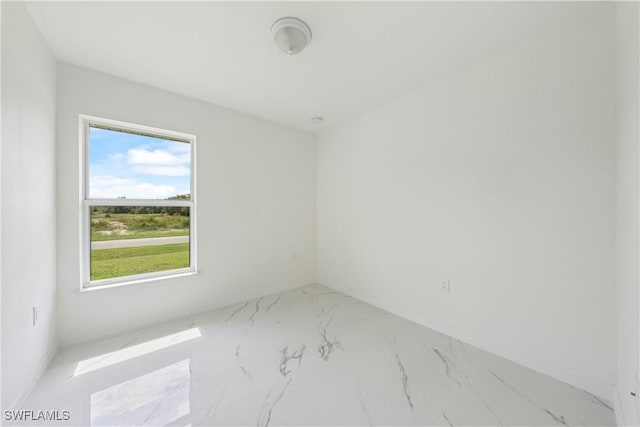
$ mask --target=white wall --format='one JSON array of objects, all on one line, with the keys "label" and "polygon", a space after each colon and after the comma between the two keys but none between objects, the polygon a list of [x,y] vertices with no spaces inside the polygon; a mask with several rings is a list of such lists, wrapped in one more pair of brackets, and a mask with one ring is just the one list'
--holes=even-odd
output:
[{"label": "white wall", "polygon": [[620,397],[615,401],[618,420],[626,425],[640,425],[638,400],[629,393],[634,392],[639,396],[638,371],[640,364],[639,341],[640,337],[639,298],[639,262],[640,180],[639,168],[640,164],[640,135],[638,125],[640,114],[639,107],[639,86],[638,81],[640,74],[639,63],[639,4],[635,2],[618,2],[616,6],[617,12],[617,159],[618,180],[617,219],[617,356],[617,389]]},{"label": "white wall", "polygon": [[[243,114],[153,88],[66,64],[58,64],[58,143],[57,147],[58,247],[58,280],[59,340],[65,346],[226,305],[254,297],[315,282],[315,136]],[[79,258],[79,151],[78,118],[79,113],[194,134],[197,138],[197,198],[199,275],[130,286],[80,293]]]},{"label": "white wall", "polygon": [[[615,17],[613,5],[605,5],[588,15],[578,17],[463,69],[322,134],[318,137],[318,281],[417,319],[596,393],[611,400],[615,375],[615,298],[614,293],[615,175]],[[440,281],[451,279],[451,293],[440,292]]]},{"label": "white wall", "polygon": [[[2,408],[17,407],[46,366],[57,348],[55,312],[55,240],[56,236],[55,185],[55,115],[56,63],[22,3],[2,2],[2,189],[2,326]],[[35,304],[39,306],[39,322],[35,328],[32,324],[32,308]]]}]

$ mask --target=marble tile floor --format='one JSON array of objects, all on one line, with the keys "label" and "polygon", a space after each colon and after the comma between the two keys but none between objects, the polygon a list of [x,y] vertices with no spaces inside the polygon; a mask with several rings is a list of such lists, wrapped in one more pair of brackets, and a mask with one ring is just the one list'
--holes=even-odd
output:
[{"label": "marble tile floor", "polygon": [[30,425],[153,426],[253,425],[257,426],[298,425],[348,426],[375,425],[440,425],[444,426],[481,425],[539,426],[568,425],[615,425],[611,404],[590,394],[319,285],[310,285],[199,315],[59,352],[24,406],[25,410],[69,410],[70,420],[21,423]]}]

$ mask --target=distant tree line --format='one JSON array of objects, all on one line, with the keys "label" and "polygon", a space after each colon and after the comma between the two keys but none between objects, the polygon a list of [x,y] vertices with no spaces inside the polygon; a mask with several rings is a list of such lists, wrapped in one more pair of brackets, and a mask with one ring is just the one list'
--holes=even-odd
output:
[{"label": "distant tree line", "polygon": [[[169,206],[92,206],[92,213],[111,214],[163,214],[189,217],[189,207]],[[182,194],[167,198],[166,200],[190,200],[190,194]],[[125,199],[123,196],[118,199]]]}]

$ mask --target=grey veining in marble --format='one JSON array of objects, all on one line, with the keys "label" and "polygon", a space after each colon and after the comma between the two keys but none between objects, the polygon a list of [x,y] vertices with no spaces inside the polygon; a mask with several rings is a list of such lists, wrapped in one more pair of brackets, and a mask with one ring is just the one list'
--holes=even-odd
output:
[{"label": "grey veining in marble", "polygon": [[433,425],[452,426],[475,425],[568,425],[615,425],[611,404],[595,396],[388,313],[323,286],[311,285],[132,333],[66,350],[58,355],[29,398],[24,408],[39,410],[70,410],[70,421],[21,422],[34,425],[152,425],[165,426],[243,425],[260,426],[295,425]]}]

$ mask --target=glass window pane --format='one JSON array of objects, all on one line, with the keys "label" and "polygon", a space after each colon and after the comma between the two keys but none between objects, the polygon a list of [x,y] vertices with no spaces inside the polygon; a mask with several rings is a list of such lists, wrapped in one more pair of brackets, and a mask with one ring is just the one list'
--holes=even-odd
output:
[{"label": "glass window pane", "polygon": [[178,197],[185,199],[190,199],[191,147],[189,143],[113,130],[109,130],[91,126],[89,130],[89,186],[88,197],[108,199],[170,199]]},{"label": "glass window pane", "polygon": [[91,230],[90,245],[90,279],[93,281],[154,272],[186,268],[190,267],[190,207],[154,206],[91,206],[90,211]]}]

